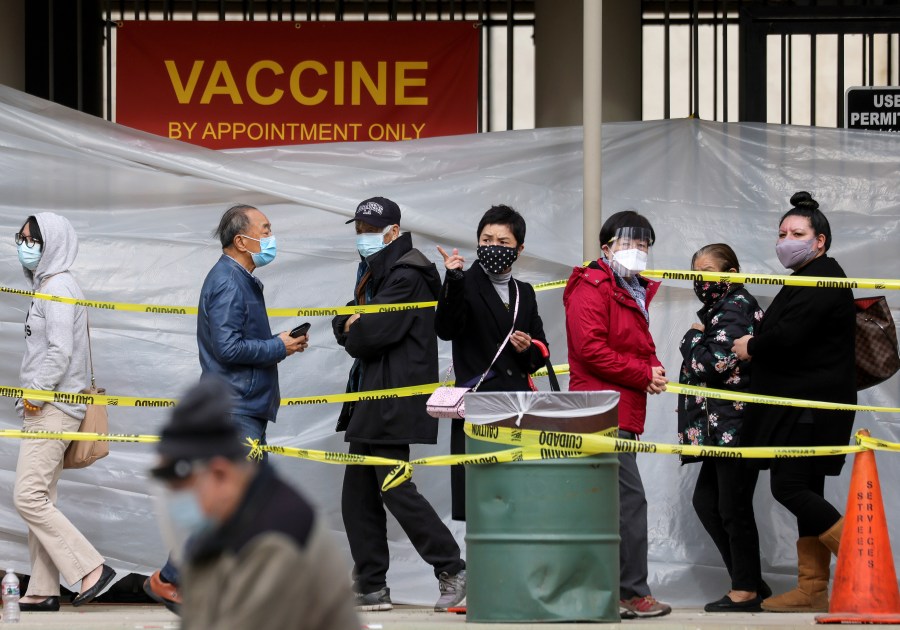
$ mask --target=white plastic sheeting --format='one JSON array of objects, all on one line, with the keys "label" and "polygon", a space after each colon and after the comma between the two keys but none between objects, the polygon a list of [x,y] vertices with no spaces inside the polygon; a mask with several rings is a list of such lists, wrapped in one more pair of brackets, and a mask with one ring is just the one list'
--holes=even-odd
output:
[{"label": "white plastic sheeting", "polygon": [[[196,304],[202,280],[221,252],[210,235],[225,207],[238,201],[258,206],[271,218],[280,248],[275,263],[259,271],[270,307],[338,305],[350,298],[357,261],[352,225],[345,225],[359,199],[382,194],[398,201],[415,244],[437,263],[436,244],[457,248],[472,262],[477,220],[490,205],[501,202],[518,208],[529,222],[525,253],[515,267],[516,276],[531,283],[566,277],[581,255],[581,129],[575,128],[484,134],[389,144],[329,144],[218,153],[133,131],[0,87],[0,235],[0,285],[26,288],[11,237],[29,214],[52,209],[70,218],[81,239],[75,271],[88,299],[164,304]],[[748,273],[783,273],[773,253],[777,222],[792,191],[809,190],[820,200],[834,230],[833,254],[851,276],[900,278],[900,191],[897,181],[900,136],[824,129],[678,120],[607,125],[603,132],[604,214],[631,207],[650,216],[658,235],[654,256],[658,268],[686,268],[698,246],[722,240],[733,245]],[[149,572],[167,557],[155,525],[145,472],[154,459],[152,445],[118,444],[109,457],[89,469],[62,474],[59,505],[119,571]],[[718,598],[729,587],[721,561],[689,505],[697,466],[681,467],[672,456],[639,456],[650,507],[650,578],[655,595],[685,606]],[[112,394],[177,398],[199,375],[193,316],[90,310],[97,380]],[[327,318],[314,318],[309,351],[288,358],[280,367],[282,395],[291,397],[342,392],[351,360],[334,342]],[[790,515],[772,500],[764,473],[756,493],[764,571],[775,591],[790,584],[795,574],[795,529]],[[271,443],[330,450],[344,450],[343,438],[333,432],[338,405],[284,407],[268,433]],[[677,344],[699,305],[687,283],[666,283],[651,308],[652,330],[669,375],[676,378],[680,362]],[[346,549],[340,510],[342,467],[272,456],[282,474],[307,493]],[[11,503],[18,442],[0,439],[0,560],[22,572],[29,569],[25,527]],[[397,602],[431,603],[438,594],[430,569],[417,556],[397,525],[392,521],[390,586]],[[27,298],[0,294],[0,385],[17,385]],[[567,360],[560,289],[538,294],[554,363]],[[109,419],[116,432],[157,433],[166,419],[165,409],[113,408]],[[676,397],[667,393],[650,399],[646,439],[674,442]],[[441,514],[449,519],[449,487],[446,468],[416,469],[415,481]],[[898,416],[859,413],[856,421],[878,437],[900,442]],[[900,377],[860,395],[860,403],[900,406]],[[900,454],[883,453],[877,456],[886,489],[900,476]],[[900,494],[888,491],[885,499],[896,551],[900,533]],[[841,477],[827,481],[826,495],[844,510],[850,465]],[[19,427],[10,399],[0,400],[0,428]],[[435,447],[414,447],[413,456],[447,453],[447,426]],[[751,285],[765,305],[776,290]],[[299,319],[274,319],[275,330],[290,329]],[[450,346],[441,344],[441,365],[447,366]],[[888,294],[898,320],[899,293]],[[462,545],[464,525],[450,524]]]},{"label": "white plastic sheeting", "polygon": [[527,414],[545,418],[575,418],[602,414],[616,407],[619,400],[619,392],[550,392],[546,391],[530,392],[513,392],[471,393],[465,395],[467,412],[466,417],[467,421],[473,424],[487,424],[511,418],[510,409],[516,410],[517,420],[515,425],[520,425],[523,416]]}]

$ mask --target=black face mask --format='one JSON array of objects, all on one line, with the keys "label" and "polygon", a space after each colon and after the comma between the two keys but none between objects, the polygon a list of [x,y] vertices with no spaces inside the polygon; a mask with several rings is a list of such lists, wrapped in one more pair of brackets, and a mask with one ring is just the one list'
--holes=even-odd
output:
[{"label": "black face mask", "polygon": [[501,274],[513,264],[518,256],[517,248],[497,245],[492,245],[488,246],[478,246],[476,251],[478,259],[482,266],[490,272],[496,274]]},{"label": "black face mask", "polygon": [[713,282],[700,280],[694,280],[694,291],[701,302],[708,306],[714,304],[726,295],[732,284],[728,281]]}]

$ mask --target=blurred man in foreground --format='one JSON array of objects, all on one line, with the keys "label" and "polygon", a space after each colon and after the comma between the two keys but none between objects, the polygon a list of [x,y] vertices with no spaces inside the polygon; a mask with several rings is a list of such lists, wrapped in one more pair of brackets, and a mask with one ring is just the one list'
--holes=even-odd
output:
[{"label": "blurred man in foreground", "polygon": [[346,565],[324,525],[307,501],[274,473],[272,467],[249,462],[232,419],[229,388],[215,377],[206,379],[189,391],[174,409],[169,424],[163,429],[159,448],[160,462],[151,472],[163,485],[164,516],[189,536],[182,573],[183,628],[253,630],[289,628],[311,630],[359,630],[360,624],[353,607]]}]

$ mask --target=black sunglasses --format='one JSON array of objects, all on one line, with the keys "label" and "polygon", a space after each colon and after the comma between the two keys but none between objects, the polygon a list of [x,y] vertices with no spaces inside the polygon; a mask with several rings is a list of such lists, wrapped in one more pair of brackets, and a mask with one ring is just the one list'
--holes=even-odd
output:
[{"label": "black sunglasses", "polygon": [[30,236],[27,236],[19,232],[14,235],[16,246],[20,245],[24,242],[28,248],[33,248],[35,244],[43,245],[43,243],[40,239],[34,238]]}]

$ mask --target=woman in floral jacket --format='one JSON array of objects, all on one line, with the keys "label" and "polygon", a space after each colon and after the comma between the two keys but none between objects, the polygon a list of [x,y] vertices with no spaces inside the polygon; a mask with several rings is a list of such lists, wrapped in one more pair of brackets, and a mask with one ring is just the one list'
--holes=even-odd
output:
[{"label": "woman in floral jacket", "polygon": [[[761,579],[758,535],[752,505],[758,470],[744,464],[741,458],[715,457],[698,458],[682,457],[682,463],[702,462],[692,501],[697,514],[719,551],[731,578],[731,590],[719,600],[705,605],[706,612],[755,612],[761,610],[760,604],[771,592]],[[694,291],[704,306],[697,312],[701,323],[694,323],[682,339],[680,347],[683,358],[679,382],[688,385],[743,391],[749,388],[750,362],[739,360],[731,350],[733,340],[751,333],[764,314],[753,297],[739,283],[698,281],[694,282]],[[680,395],[678,410],[678,437],[681,444],[708,446],[740,446],[744,403],[713,398]],[[699,249],[692,258],[692,270],[702,272],[738,272],[740,267],[734,251],[727,244],[712,244]]]}]

